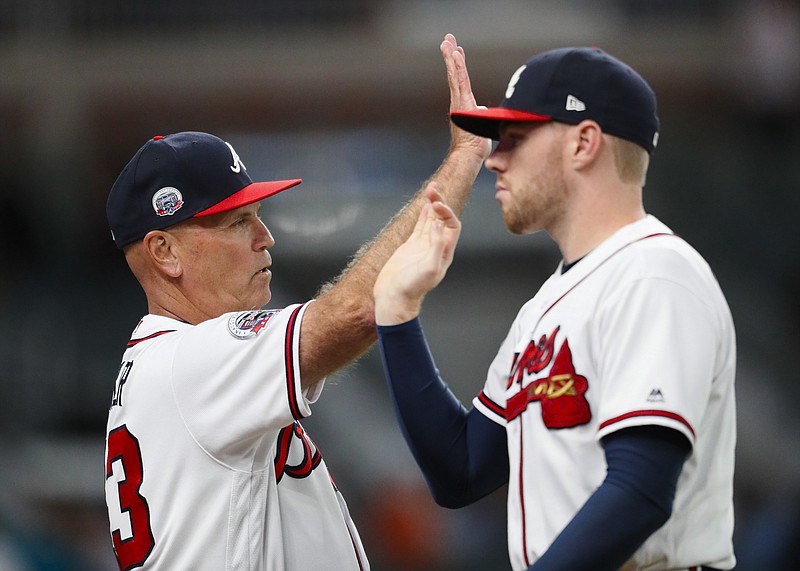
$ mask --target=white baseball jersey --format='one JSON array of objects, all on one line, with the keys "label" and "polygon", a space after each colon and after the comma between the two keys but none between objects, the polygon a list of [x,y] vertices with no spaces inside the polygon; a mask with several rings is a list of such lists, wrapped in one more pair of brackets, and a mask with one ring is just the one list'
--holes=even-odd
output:
[{"label": "white baseball jersey", "polygon": [[306,305],[294,305],[283,310],[230,313],[195,326],[162,316],[146,315],[136,328],[124,354],[109,413],[106,448],[106,496],[113,544],[121,569],[214,571],[361,570],[369,568],[357,531],[316,447],[299,423],[321,392],[323,381],[306,391],[301,390],[298,354],[300,324]]},{"label": "white baseball jersey", "polygon": [[509,554],[514,570],[525,569],[543,553],[606,477],[606,464],[600,438],[625,427],[656,425],[672,428],[685,435],[693,447],[679,478],[671,519],[642,545],[633,558],[638,570],[679,569],[701,564],[727,570],[735,564],[732,546],[733,520],[732,493],[736,430],[734,393],[735,333],[729,308],[714,276],[700,255],[652,215],[620,229],[562,276],[560,267],[521,309],[490,368],[484,388],[473,403],[485,416],[506,427],[510,468],[508,499]]}]

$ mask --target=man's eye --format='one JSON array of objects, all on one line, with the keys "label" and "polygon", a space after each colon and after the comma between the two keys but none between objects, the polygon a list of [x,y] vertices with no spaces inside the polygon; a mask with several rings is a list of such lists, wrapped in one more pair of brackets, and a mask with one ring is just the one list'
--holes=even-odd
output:
[{"label": "man's eye", "polygon": [[498,142],[497,147],[502,150],[506,150],[513,149],[522,141],[523,137],[515,135],[506,135]]}]

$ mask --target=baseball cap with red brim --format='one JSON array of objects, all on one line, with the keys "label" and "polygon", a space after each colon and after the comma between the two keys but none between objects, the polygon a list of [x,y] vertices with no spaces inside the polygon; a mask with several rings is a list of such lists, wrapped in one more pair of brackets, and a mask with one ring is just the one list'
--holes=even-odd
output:
[{"label": "baseball cap with red brim", "polygon": [[211,134],[199,132],[182,132],[165,136],[155,136],[140,148],[120,174],[112,187],[107,201],[106,212],[113,239],[119,248],[141,239],[150,231],[163,229],[193,217],[202,217],[229,211],[264,199],[301,183],[301,179],[253,182],[239,156],[230,144]]},{"label": "baseball cap with red brim", "polygon": [[475,134],[497,140],[500,126],[503,122],[533,122],[556,121],[575,125],[586,119],[595,120],[604,132],[636,143],[652,153],[657,144],[659,124],[655,94],[645,80],[629,66],[598,48],[570,47],[546,51],[534,57],[517,69],[510,79],[504,98],[499,107],[451,112],[451,119],[456,126]]}]

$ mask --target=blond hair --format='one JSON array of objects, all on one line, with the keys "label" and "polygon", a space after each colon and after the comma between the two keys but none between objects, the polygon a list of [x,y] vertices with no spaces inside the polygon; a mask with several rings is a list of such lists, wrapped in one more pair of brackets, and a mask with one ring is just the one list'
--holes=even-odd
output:
[{"label": "blond hair", "polygon": [[637,144],[630,141],[613,136],[609,136],[613,153],[616,168],[620,180],[625,183],[634,183],[643,187],[645,184],[647,171],[649,164],[649,154],[644,148]]}]

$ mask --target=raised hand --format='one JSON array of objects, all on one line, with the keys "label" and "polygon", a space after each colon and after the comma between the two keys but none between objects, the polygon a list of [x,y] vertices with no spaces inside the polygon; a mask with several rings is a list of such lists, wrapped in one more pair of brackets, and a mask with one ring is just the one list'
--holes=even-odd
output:
[{"label": "raised hand", "polygon": [[429,183],[425,190],[428,201],[422,209],[414,229],[406,242],[399,247],[386,263],[378,276],[373,289],[375,300],[376,322],[380,325],[393,325],[409,321],[419,314],[424,296],[441,282],[453,259],[455,248],[460,234],[461,224],[451,208],[444,203],[434,183]]},{"label": "raised hand", "polygon": [[[463,47],[459,46],[454,34],[447,34],[440,45],[440,50],[446,66],[450,95],[450,111],[466,111],[478,108],[472,89],[470,80],[466,65],[465,54]],[[474,151],[482,158],[486,158],[491,150],[491,141],[469,133],[457,127],[451,123],[451,147],[463,147]]]}]

